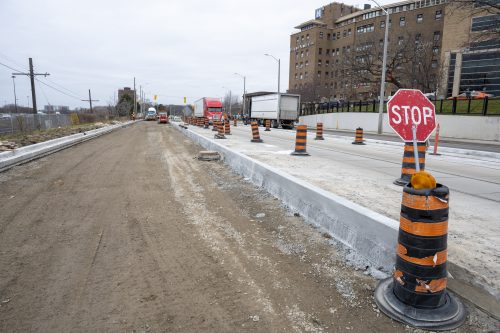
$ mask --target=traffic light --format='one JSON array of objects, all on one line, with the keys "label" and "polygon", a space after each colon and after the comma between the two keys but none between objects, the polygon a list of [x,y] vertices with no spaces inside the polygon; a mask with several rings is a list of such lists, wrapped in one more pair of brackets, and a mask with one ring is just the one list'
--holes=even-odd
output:
[{"label": "traffic light", "polygon": [[187,98],[186,97],[182,98],[184,99],[184,104],[186,104],[187,100]]}]

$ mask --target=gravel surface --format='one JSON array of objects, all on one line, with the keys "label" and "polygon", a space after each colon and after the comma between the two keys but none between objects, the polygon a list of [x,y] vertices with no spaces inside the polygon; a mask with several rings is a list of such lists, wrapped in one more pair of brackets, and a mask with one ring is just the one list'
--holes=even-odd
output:
[{"label": "gravel surface", "polygon": [[[388,319],[374,306],[373,291],[377,281],[362,267],[352,267],[346,257],[346,250],[283,207],[279,201],[231,172],[220,162],[204,162],[197,159],[199,148],[170,126],[143,122],[82,144],[0,174],[0,332],[359,332],[420,332]],[[498,322],[469,306],[471,313],[466,324],[456,332],[492,332],[500,330]]]}]

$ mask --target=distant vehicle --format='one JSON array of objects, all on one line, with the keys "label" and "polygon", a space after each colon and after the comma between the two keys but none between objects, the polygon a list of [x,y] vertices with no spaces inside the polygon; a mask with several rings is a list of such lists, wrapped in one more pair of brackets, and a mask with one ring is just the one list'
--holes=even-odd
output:
[{"label": "distant vehicle", "polygon": [[[487,97],[489,98],[494,97],[494,95],[483,92],[477,91],[473,91],[469,92],[465,92],[460,94],[456,96],[457,101],[458,100],[477,99],[483,99]],[[450,100],[452,100],[456,97],[448,97],[447,99]]]},{"label": "distant vehicle", "polygon": [[211,125],[215,121],[222,120],[222,103],[219,98],[215,98],[204,97],[194,102],[194,117],[199,118],[208,118]]},{"label": "distant vehicle", "polygon": [[249,106],[249,115],[246,121],[256,121],[262,125],[264,125],[264,121],[270,119],[272,128],[277,128],[280,126],[285,129],[293,129],[294,123],[298,118],[300,103],[300,95],[281,93],[280,96],[280,107],[278,112],[278,93],[267,93],[263,95],[255,95],[250,97]]},{"label": "distant vehicle", "polygon": [[151,120],[156,120],[157,116],[156,108],[150,107],[147,112],[145,118],[146,121]]},{"label": "distant vehicle", "polygon": [[11,118],[11,115],[10,114],[0,113],[0,118]]},{"label": "distant vehicle", "polygon": [[160,114],[159,112],[158,123],[168,123],[168,117],[167,113],[161,112]]},{"label": "distant vehicle", "polygon": [[178,116],[174,116],[172,120],[174,122],[180,122],[183,120]]}]

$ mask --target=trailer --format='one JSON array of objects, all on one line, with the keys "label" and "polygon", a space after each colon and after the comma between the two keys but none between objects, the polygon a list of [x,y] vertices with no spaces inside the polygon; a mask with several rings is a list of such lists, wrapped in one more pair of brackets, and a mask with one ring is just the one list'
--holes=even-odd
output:
[{"label": "trailer", "polygon": [[222,103],[219,98],[214,98],[204,97],[194,102],[193,109],[193,113],[194,117],[199,118],[208,118],[211,125],[214,121],[218,121],[222,119]]},{"label": "trailer", "polygon": [[[285,129],[293,129],[295,123],[298,119],[300,103],[300,95],[284,93],[279,94],[275,93],[255,93],[251,94],[248,94],[248,112],[247,121],[257,121],[260,125],[264,125],[266,120],[271,120],[271,126],[275,128],[281,127]],[[278,110],[278,101],[279,100],[280,107]]]}]

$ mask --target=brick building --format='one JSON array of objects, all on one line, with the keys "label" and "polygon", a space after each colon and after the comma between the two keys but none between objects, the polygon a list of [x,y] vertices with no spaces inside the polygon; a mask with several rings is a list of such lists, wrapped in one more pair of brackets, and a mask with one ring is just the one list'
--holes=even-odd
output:
[{"label": "brick building", "polygon": [[118,101],[120,101],[124,95],[128,95],[131,99],[132,102],[134,99],[134,97],[135,91],[129,87],[124,87],[123,89],[119,89],[118,92]]},{"label": "brick building", "polygon": [[[383,6],[389,12],[389,41],[388,46],[386,95],[390,95],[400,88],[415,88],[445,96],[456,95],[466,89],[475,90],[481,89],[493,92],[499,89],[498,83],[500,68],[498,61],[498,42],[484,41],[480,44],[482,55],[471,56],[475,51],[471,46],[477,41],[475,27],[478,33],[483,28],[498,29],[498,14],[484,11],[473,7],[468,8],[456,8],[444,0],[427,0],[423,1],[405,1]],[[386,16],[382,10],[366,5],[363,10],[341,3],[334,2],[315,10],[315,18],[296,26],[301,31],[291,35],[290,48],[289,92],[301,94],[304,101],[314,101],[330,99],[375,99],[379,96],[382,55]],[[465,59],[486,58],[491,62],[489,77],[482,77],[482,84],[472,83],[470,70],[461,71]]]}]

